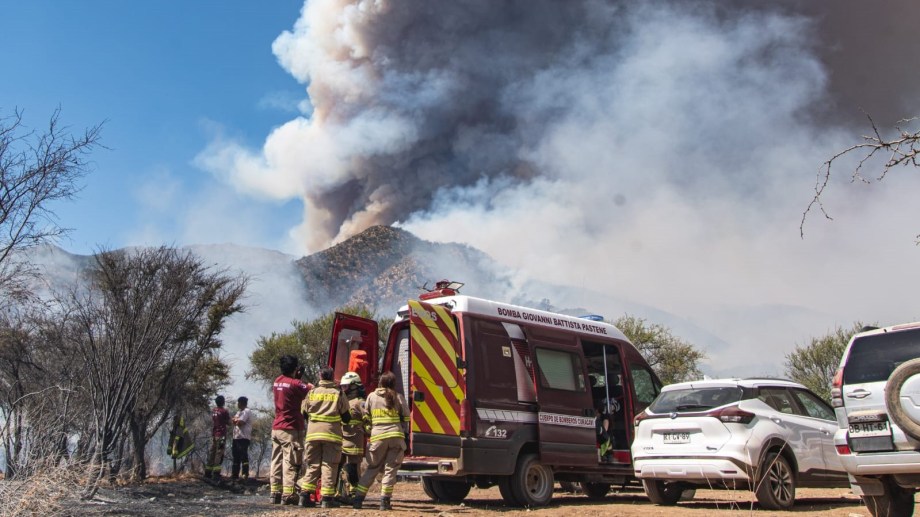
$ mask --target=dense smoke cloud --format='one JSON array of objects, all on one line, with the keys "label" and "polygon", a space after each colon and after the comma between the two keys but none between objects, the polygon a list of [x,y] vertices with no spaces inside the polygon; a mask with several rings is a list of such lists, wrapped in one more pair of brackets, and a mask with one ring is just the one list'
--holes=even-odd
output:
[{"label": "dense smoke cloud", "polygon": [[[307,86],[313,112],[273,131],[260,154],[226,142],[216,142],[200,159],[207,167],[225,175],[241,190],[282,199],[302,197],[305,207],[304,222],[296,234],[306,250],[316,251],[375,224],[390,224],[436,209],[431,203],[447,189],[471,187],[494,193],[542,178],[573,181],[584,175],[557,163],[572,149],[549,149],[545,144],[562,130],[578,130],[579,123],[605,132],[585,135],[593,141],[576,152],[595,153],[622,146],[630,149],[602,162],[610,177],[634,176],[635,145],[648,150],[654,163],[642,165],[646,182],[668,181],[695,191],[712,188],[713,176],[699,173],[714,152],[733,177],[717,176],[715,181],[753,190],[763,171],[743,167],[779,126],[799,130],[801,120],[815,114],[817,100],[825,89],[826,73],[813,49],[813,37],[823,25],[785,9],[731,9],[717,2],[634,3],[597,0],[543,1],[318,0],[306,3],[294,30],[279,37],[273,48],[282,66]],[[495,196],[488,194],[476,201],[489,205]]]},{"label": "dense smoke cloud", "polygon": [[[742,355],[765,343],[751,334],[786,325],[773,338],[786,345],[848,319],[878,320],[866,299],[843,308],[847,283],[876,258],[866,250],[900,238],[910,245],[913,233],[890,223],[891,212],[873,211],[845,176],[826,198],[837,222],[829,231],[817,216],[808,221],[817,230],[804,243],[798,236],[798,221],[811,195],[820,162],[858,138],[850,125],[861,117],[860,108],[888,116],[916,105],[907,87],[918,85],[916,67],[888,74],[895,86],[865,76],[858,67],[883,75],[878,52],[905,43],[896,36],[870,39],[871,30],[901,35],[912,16],[894,16],[856,1],[775,2],[556,0],[310,0],[293,30],[278,37],[273,49],[283,67],[306,86],[312,110],[272,131],[259,153],[228,141],[216,141],[199,157],[200,163],[248,194],[304,201],[304,221],[293,233],[305,252],[324,248],[375,224],[400,224],[425,239],[466,242],[541,280],[610,292],[678,314],[723,333]],[[875,200],[886,207],[915,205],[883,184]],[[839,267],[828,267],[830,250],[848,253]],[[769,307],[771,317],[752,317],[744,307]],[[861,246],[850,247],[852,230],[860,232]],[[895,3],[916,14],[916,5]],[[855,31],[852,16],[863,17]]]}]

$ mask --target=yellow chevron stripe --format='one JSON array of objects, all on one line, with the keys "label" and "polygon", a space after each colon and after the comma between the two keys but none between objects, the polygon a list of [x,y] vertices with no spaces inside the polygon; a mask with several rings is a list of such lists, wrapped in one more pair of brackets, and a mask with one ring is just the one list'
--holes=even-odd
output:
[{"label": "yellow chevron stripe", "polygon": [[455,325],[450,312],[446,307],[438,305],[433,306],[434,310],[438,313],[439,320],[445,322],[447,327],[450,331],[454,340],[458,338],[456,326]]},{"label": "yellow chevron stripe", "polygon": [[434,402],[440,407],[451,427],[453,434],[458,434],[460,425],[459,413],[459,406],[450,403],[441,389],[437,385],[431,384],[423,380],[423,382],[434,399]]},{"label": "yellow chevron stripe", "polygon": [[[459,416],[456,411],[447,400],[439,386],[427,380],[431,378],[420,361],[419,364],[413,364],[414,371],[422,377],[422,382],[433,400],[428,402],[435,404],[442,410],[451,426],[453,433],[455,434],[459,433]],[[446,431],[433,413],[428,404],[417,404],[415,408],[420,409],[426,421],[435,433],[442,434],[446,434]]]},{"label": "yellow chevron stripe", "polygon": [[[465,397],[465,390],[461,387],[462,377],[455,364],[447,364],[441,358],[441,354],[454,360],[458,355],[454,345],[458,338],[458,330],[452,319],[449,309],[442,306],[424,304],[411,299],[409,304],[414,316],[415,323],[409,327],[415,351],[412,355],[412,366],[414,374],[422,385],[416,387],[428,393],[429,397],[424,403],[416,404],[412,422],[412,431],[420,431],[419,421],[424,421],[432,432],[440,434],[459,434],[460,425],[459,404]],[[445,421],[438,420],[433,410],[435,406],[443,413]],[[434,379],[435,375],[446,380],[449,386],[443,386],[436,383]],[[443,323],[444,330],[431,317],[431,313]],[[423,334],[423,327],[430,333],[430,337]],[[426,367],[422,360],[426,359],[431,365]],[[433,367],[435,371],[428,370]],[[450,429],[445,429],[446,424]]]},{"label": "yellow chevron stripe", "polygon": [[[451,372],[437,354],[433,347],[417,329],[417,327],[412,326],[412,339],[418,344],[419,350],[427,356],[441,375],[445,379],[453,385],[457,385],[457,379],[455,374]],[[448,357],[456,357],[455,353],[451,352]]]},{"label": "yellow chevron stripe", "polygon": [[[445,431],[427,403],[416,403],[415,407],[416,411],[426,422],[433,432],[440,434],[445,434]],[[422,364],[413,364],[413,368],[417,375],[423,375],[427,377],[430,377]],[[432,391],[428,382],[423,379],[422,381],[427,391],[431,392]],[[413,419],[413,430],[418,431],[420,430]]]},{"label": "yellow chevron stripe", "polygon": [[[460,374],[455,365],[447,366],[441,360],[435,349],[435,345],[426,340],[419,331],[413,335],[414,340],[430,359],[444,378],[453,381],[450,387],[457,401],[465,399],[464,391],[460,386]],[[457,358],[458,354],[444,332],[434,323],[427,319],[419,318],[430,328],[437,341],[437,345],[445,351],[448,357]],[[430,306],[447,325],[455,342],[457,339],[457,330],[451,318],[449,310],[442,306]],[[415,301],[415,311],[422,314],[426,313],[419,303]],[[409,328],[415,331],[415,325]]]},{"label": "yellow chevron stripe", "polygon": [[[429,355],[436,353],[434,350],[436,346],[445,352],[447,357],[457,358],[457,353],[452,344],[457,341],[456,327],[454,324],[449,311],[443,306],[429,306],[436,312],[439,319],[444,322],[450,331],[452,339],[447,336],[438,324],[426,318],[420,318],[430,330],[436,339],[436,343],[431,343],[425,342],[430,348]],[[456,375],[449,374],[444,376],[447,379],[452,379],[456,382]],[[426,314],[426,312],[418,305],[416,313]],[[418,342],[422,343],[424,341],[420,340]]]}]

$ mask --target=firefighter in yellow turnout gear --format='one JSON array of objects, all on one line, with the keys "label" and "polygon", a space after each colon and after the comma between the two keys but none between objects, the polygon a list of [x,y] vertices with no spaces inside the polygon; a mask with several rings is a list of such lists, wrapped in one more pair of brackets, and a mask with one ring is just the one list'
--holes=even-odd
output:
[{"label": "firefighter in yellow turnout gear", "polygon": [[366,460],[366,470],[359,480],[353,507],[360,510],[367,493],[379,471],[383,468],[383,477],[381,481],[381,495],[380,510],[390,510],[392,493],[397,480],[397,473],[402,463],[406,449],[405,434],[405,427],[409,419],[409,410],[403,397],[395,391],[395,375],[391,372],[385,372],[380,379],[378,388],[369,395],[365,405],[371,424],[371,429]]},{"label": "firefighter in yellow turnout gear", "polygon": [[[365,425],[366,415],[364,406],[365,402],[364,388],[360,376],[355,372],[346,372],[341,378],[340,383],[343,393],[348,397],[351,419],[350,423],[343,425],[342,467],[345,474],[341,488],[340,495],[345,502],[353,503],[355,495],[355,489],[358,484],[360,475],[359,469],[365,453]],[[347,481],[347,488],[344,486]]]},{"label": "firefighter in yellow turnout gear", "polygon": [[308,421],[305,458],[307,466],[305,475],[296,483],[300,489],[300,504],[306,507],[315,506],[315,502],[310,499],[310,494],[316,491],[316,482],[321,480],[322,508],[332,508],[337,506],[334,500],[342,451],[342,423],[350,422],[350,413],[347,399],[333,379],[334,371],[327,367],[320,370],[320,382],[309,394],[304,402],[303,411]]}]

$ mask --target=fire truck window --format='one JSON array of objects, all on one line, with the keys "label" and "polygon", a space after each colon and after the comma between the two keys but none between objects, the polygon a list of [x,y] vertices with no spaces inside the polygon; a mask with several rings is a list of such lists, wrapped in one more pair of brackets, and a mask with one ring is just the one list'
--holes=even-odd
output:
[{"label": "fire truck window", "polygon": [[562,351],[543,348],[536,348],[537,363],[541,374],[541,384],[546,388],[583,392],[585,388],[582,363],[578,355]]},{"label": "fire truck window", "polygon": [[479,363],[482,373],[480,379],[493,389],[498,390],[502,399],[517,400],[517,389],[514,374],[514,362],[512,341],[500,323],[482,321],[477,323],[477,339],[479,343],[479,348],[484,360]]},{"label": "fire truck window", "polygon": [[634,396],[638,411],[645,408],[653,401],[660,391],[650,370],[643,366],[635,364],[630,364],[630,372],[632,375],[634,390]]}]

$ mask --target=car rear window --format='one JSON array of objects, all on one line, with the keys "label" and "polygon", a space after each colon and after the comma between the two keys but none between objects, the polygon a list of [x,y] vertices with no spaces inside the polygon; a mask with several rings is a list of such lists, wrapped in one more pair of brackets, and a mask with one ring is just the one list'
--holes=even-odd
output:
[{"label": "car rear window", "polygon": [[843,379],[844,384],[854,384],[884,381],[888,379],[894,369],[902,363],[909,360],[920,357],[920,329],[913,329],[903,331],[878,334],[857,338],[852,344],[848,358],[845,365]]},{"label": "car rear window", "polygon": [[701,387],[667,391],[662,392],[649,408],[652,412],[660,413],[705,411],[713,408],[740,401],[744,395],[744,390],[740,387]]}]

